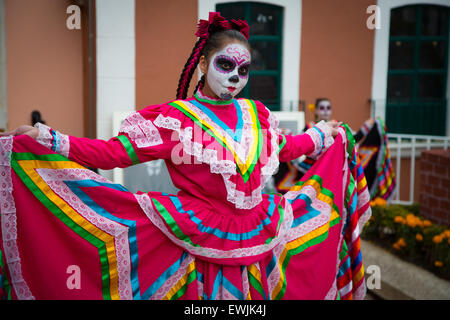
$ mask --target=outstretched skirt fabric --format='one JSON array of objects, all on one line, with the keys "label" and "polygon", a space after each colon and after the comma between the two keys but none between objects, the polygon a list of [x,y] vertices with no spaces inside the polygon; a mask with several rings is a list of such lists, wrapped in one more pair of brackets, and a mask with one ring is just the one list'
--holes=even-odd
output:
[{"label": "outstretched skirt fabric", "polygon": [[392,199],[395,193],[396,182],[394,169],[392,165],[388,144],[388,140],[386,126],[382,119],[377,118],[362,142],[359,144],[358,152],[366,177],[372,199],[379,197],[389,201]]},{"label": "outstretched skirt fabric", "polygon": [[202,216],[176,195],[154,192],[134,194],[25,136],[0,138],[0,190],[1,212],[0,269],[0,295],[6,299],[342,299],[363,298],[365,294],[364,273],[360,248],[359,233],[370,215],[369,196],[362,168],[358,165],[354,142],[348,128],[344,126],[332,146],[313,166],[304,177],[283,196],[279,194],[263,194],[268,203],[265,214],[258,221],[241,225],[232,221],[223,232],[223,218],[218,211],[215,218]]}]

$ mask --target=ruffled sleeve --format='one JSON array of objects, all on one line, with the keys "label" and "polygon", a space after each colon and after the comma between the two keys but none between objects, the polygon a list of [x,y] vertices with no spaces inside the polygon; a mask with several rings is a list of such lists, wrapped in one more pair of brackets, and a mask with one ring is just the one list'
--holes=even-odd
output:
[{"label": "ruffled sleeve", "polygon": [[306,131],[305,134],[310,136],[314,144],[314,151],[306,155],[313,159],[318,159],[321,155],[327,151],[330,146],[334,143],[334,139],[332,136],[331,128],[322,120],[311,128]]},{"label": "ruffled sleeve", "polygon": [[[38,142],[54,151],[63,155],[76,162],[89,167],[108,170],[117,167],[125,168],[132,165],[157,159],[165,159],[170,157],[172,149],[179,139],[173,136],[174,133],[170,130],[155,126],[155,121],[177,111],[166,105],[156,105],[147,107],[142,110],[131,113],[123,122],[118,135],[112,138],[107,141],[99,139],[80,138],[63,134],[47,126],[40,123],[34,125],[39,129]],[[180,115],[172,115],[172,118]]]}]

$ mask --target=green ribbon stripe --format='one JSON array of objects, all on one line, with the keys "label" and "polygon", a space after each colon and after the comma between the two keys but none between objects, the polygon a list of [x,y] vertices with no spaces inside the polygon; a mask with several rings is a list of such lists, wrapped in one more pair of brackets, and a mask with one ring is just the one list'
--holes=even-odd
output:
[{"label": "green ribbon stripe", "polygon": [[340,216],[340,211],[336,204],[334,202],[334,194],[329,190],[323,187],[323,182],[322,178],[318,175],[313,175],[306,181],[299,181],[294,185],[299,186],[303,186],[307,181],[312,180],[313,180],[319,183],[321,193],[324,194],[329,197],[333,200],[333,208]]},{"label": "green ribbon stripe", "polygon": [[[256,106],[252,100],[248,100],[251,102],[251,106],[253,107],[257,123],[258,136],[257,147],[257,151],[251,165],[248,169],[243,175],[240,169],[237,165],[237,171],[242,177],[245,183],[247,182],[260,156],[262,148],[262,135],[261,128],[257,113]],[[195,123],[211,136],[219,143],[225,148],[231,152],[231,151],[223,141],[218,137],[198,119],[182,107],[175,102],[168,103],[180,111],[188,117]]]},{"label": "green ribbon stripe", "polygon": [[281,151],[285,145],[286,143],[286,139],[285,135],[282,135],[283,139],[282,143],[279,145],[279,149],[277,153],[281,152]]},{"label": "green ribbon stripe", "polygon": [[42,204],[54,215],[79,236],[90,243],[98,249],[100,259],[102,278],[102,294],[104,299],[111,300],[110,289],[110,285],[109,266],[105,243],[85,230],[71,219],[45,195],[20,166],[17,161],[22,160],[34,160],[57,161],[69,161],[68,159],[57,154],[45,155],[35,155],[31,153],[17,153],[13,152],[11,156],[11,166],[25,185]]},{"label": "green ribbon stripe", "polygon": [[[285,278],[282,288],[279,293],[274,299],[281,299],[284,295],[286,288],[286,279],[285,272],[288,265],[291,257],[300,253],[310,247],[318,244],[322,242],[327,238],[329,233],[329,229],[326,232],[308,241],[296,248],[289,250],[286,254],[285,260],[283,261],[281,273],[282,272]],[[319,183],[321,190],[320,192],[330,197],[333,201],[333,208],[339,215],[334,219],[329,222],[329,228],[332,228],[340,222],[341,218],[339,213],[339,209],[334,202],[334,195],[331,191],[327,189],[322,186],[323,182],[322,178],[317,175],[313,175],[310,179],[315,181]],[[302,186],[307,182],[305,181],[298,181],[295,185]]]},{"label": "green ribbon stripe", "polygon": [[233,99],[227,100],[211,100],[202,98],[198,96],[197,91],[194,95],[196,99],[202,102],[214,105],[227,105],[232,103],[233,101]]},{"label": "green ribbon stripe", "polygon": [[249,282],[260,295],[265,299],[267,299],[263,288],[260,282],[248,271],[248,278]]},{"label": "green ribbon stripe", "polygon": [[197,277],[197,273],[195,269],[188,275],[188,277],[186,283],[172,296],[170,300],[176,300],[180,298],[180,297],[184,295],[188,287]]},{"label": "green ribbon stripe", "polygon": [[120,135],[116,137],[118,138],[118,139],[122,144],[125,149],[125,150],[133,164],[137,164],[140,163],[139,159],[131,142],[127,136],[123,135]]},{"label": "green ribbon stripe", "polygon": [[278,209],[279,215],[279,219],[277,227],[276,235],[272,237],[267,238],[265,242],[265,244],[269,244],[272,240],[276,238],[278,234],[280,226],[284,219],[284,207],[279,202]]},{"label": "green ribbon stripe", "polygon": [[156,210],[158,211],[172,231],[179,239],[192,245],[196,247],[200,247],[200,245],[196,244],[194,244],[188,236],[183,233],[174,219],[164,206],[158,201],[154,198],[151,198],[151,200],[155,206]]},{"label": "green ribbon stripe", "polygon": [[[294,249],[288,251],[282,265],[282,268],[281,273],[282,271],[284,277],[284,281],[282,287],[282,288],[274,300],[280,300],[284,296],[286,289],[287,284],[286,277],[286,269],[290,261],[291,257],[300,253],[310,247],[318,244],[324,241],[328,236],[328,231],[327,231],[321,235],[306,242],[300,246]],[[330,223],[330,229],[332,226],[330,221]],[[336,220],[338,219],[333,219]]]}]

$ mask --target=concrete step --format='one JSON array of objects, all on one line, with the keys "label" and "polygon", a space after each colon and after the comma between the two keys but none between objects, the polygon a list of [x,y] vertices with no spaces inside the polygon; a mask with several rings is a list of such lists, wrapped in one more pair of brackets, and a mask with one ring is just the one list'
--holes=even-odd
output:
[{"label": "concrete step", "polygon": [[[380,270],[380,275],[381,285],[379,289],[368,289],[368,293],[372,295],[376,298],[388,300],[450,300],[450,282],[438,277],[430,272],[422,268],[403,260],[384,249],[361,239],[361,248],[363,261],[366,272],[370,265],[378,266]],[[371,275],[366,274],[366,279]]]}]

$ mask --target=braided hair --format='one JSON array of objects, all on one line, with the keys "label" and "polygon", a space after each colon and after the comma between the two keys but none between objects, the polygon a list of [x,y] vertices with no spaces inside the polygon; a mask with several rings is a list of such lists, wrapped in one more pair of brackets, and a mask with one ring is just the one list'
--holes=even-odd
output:
[{"label": "braided hair", "polygon": [[[212,53],[221,49],[225,40],[237,40],[249,47],[248,41],[242,33],[233,29],[227,29],[229,30],[212,31],[208,38],[199,38],[194,47],[184,67],[180,76],[176,95],[176,99],[186,99],[191,79],[199,62],[202,55],[206,58],[207,62]],[[203,75],[197,84],[194,93],[205,85],[205,75]]]}]

